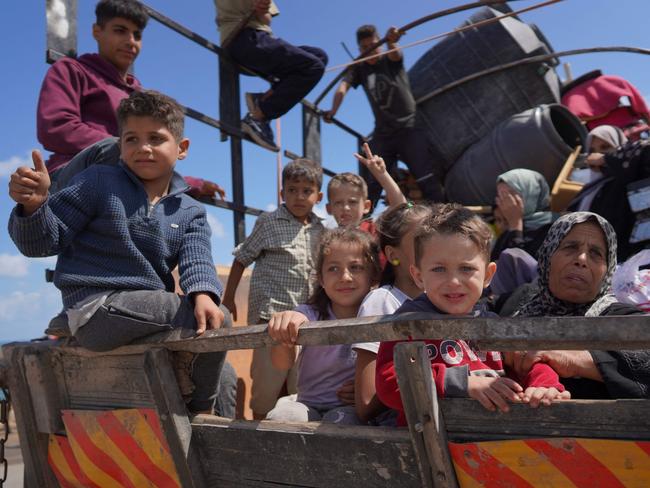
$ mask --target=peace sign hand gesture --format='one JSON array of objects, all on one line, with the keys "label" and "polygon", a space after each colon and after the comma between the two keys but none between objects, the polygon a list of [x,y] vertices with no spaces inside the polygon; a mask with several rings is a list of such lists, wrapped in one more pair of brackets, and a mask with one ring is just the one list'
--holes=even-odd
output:
[{"label": "peace sign hand gesture", "polygon": [[379,183],[386,193],[386,200],[389,206],[397,205],[402,203],[406,203],[406,199],[402,193],[399,187],[390,174],[383,158],[377,155],[373,155],[368,143],[364,143],[363,148],[366,157],[354,152],[354,155],[369,171],[375,179]]},{"label": "peace sign hand gesture", "polygon": [[366,157],[364,157],[357,153],[354,153],[354,155],[371,173],[375,178],[375,179],[380,180],[381,176],[386,173],[386,165],[382,157],[377,155],[373,155],[369,146],[367,143],[364,143],[363,147]]}]

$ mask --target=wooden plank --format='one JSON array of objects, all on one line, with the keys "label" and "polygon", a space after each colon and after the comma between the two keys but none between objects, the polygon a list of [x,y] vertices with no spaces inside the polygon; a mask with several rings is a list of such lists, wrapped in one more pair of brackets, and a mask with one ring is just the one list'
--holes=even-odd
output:
[{"label": "wooden plank", "polygon": [[163,349],[154,349],[146,352],[144,364],[147,378],[161,422],[162,429],[168,444],[181,484],[184,488],[201,487],[207,486],[204,480],[203,470],[195,453],[195,447],[192,443],[192,431],[185,404],[181,396],[169,358],[169,352]]},{"label": "wooden plank", "polygon": [[31,346],[27,343],[22,345],[16,344],[3,346],[3,355],[10,358],[11,369],[9,373],[9,386],[19,435],[24,466],[24,487],[29,488],[58,488],[59,485],[54,474],[48,465],[48,435],[38,432],[33,403],[24,369],[24,358],[26,354],[38,352],[43,347]]},{"label": "wooden plank", "polygon": [[65,348],[61,350],[64,383],[67,391],[69,409],[105,409],[128,408],[153,408],[154,404],[143,368],[143,358],[142,354],[122,356],[107,356],[95,355],[88,357],[65,354],[69,349]]},{"label": "wooden plank", "polygon": [[24,354],[23,359],[24,372],[32,401],[37,429],[39,433],[54,434],[65,431],[60,412],[66,406],[55,373],[54,358],[51,350],[41,350]]},{"label": "wooden plank", "polygon": [[444,417],[439,410],[438,399],[425,344],[421,342],[406,342],[395,345],[394,358],[395,368],[404,410],[420,473],[423,487],[448,488],[458,488],[458,482],[447,445],[447,438]]},{"label": "wooden plank", "polygon": [[405,429],[361,426],[348,426],[316,422],[300,423],[259,422],[224,419],[200,414],[192,420],[192,428],[199,449],[209,486],[273,486],[350,487],[360,488],[383,486],[417,486],[419,478],[408,433]]},{"label": "wooden plank", "polygon": [[555,403],[550,406],[533,409],[526,405],[511,405],[511,412],[507,414],[485,410],[478,402],[471,399],[454,399],[442,399],[441,404],[449,438],[453,441],[484,440],[548,437],[579,437],[642,440],[650,440],[650,418],[644,413],[650,411],[650,400],[640,399],[606,400],[572,400]]},{"label": "wooden plank", "polygon": [[564,212],[569,204],[582,188],[585,184],[575,181],[571,181],[570,178],[576,160],[583,148],[579,144],[569,156],[560,171],[551,189],[550,203],[551,211],[556,212]]},{"label": "wooden plank", "polygon": [[[431,314],[417,312],[390,316],[382,316],[315,322],[308,323],[301,327],[297,343],[304,345],[327,345],[374,341],[404,340],[410,338],[417,340],[452,337],[457,339],[472,340],[482,350],[500,350],[552,349],[571,350],[578,349],[619,350],[650,349],[650,319],[643,315],[635,315],[619,317],[534,317],[504,318],[432,317]],[[256,348],[274,344],[266,331],[266,324],[206,331],[202,336],[186,341],[173,336],[167,341],[150,341],[137,345],[126,346],[101,354],[106,355],[136,354],[145,351],[153,344],[159,344],[168,349],[201,352]],[[67,353],[86,356],[98,355],[81,348],[68,348]]]}]

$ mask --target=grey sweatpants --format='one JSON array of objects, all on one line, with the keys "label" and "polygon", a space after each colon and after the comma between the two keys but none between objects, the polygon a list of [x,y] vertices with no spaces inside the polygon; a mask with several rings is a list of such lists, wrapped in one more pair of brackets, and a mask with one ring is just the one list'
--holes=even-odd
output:
[{"label": "grey sweatpants", "polygon": [[[105,302],[93,315],[87,323],[77,330],[75,336],[83,347],[96,351],[105,351],[136,342],[140,339],[147,338],[163,339],[177,329],[186,329],[188,334],[181,335],[189,337],[196,328],[193,306],[187,297],[162,290],[126,290],[112,293]],[[212,411],[217,397],[218,387],[226,352],[198,353],[193,362],[191,376],[195,386],[191,401],[188,405],[189,411]],[[232,327],[232,320],[229,311],[221,306],[225,316],[223,327]]]}]

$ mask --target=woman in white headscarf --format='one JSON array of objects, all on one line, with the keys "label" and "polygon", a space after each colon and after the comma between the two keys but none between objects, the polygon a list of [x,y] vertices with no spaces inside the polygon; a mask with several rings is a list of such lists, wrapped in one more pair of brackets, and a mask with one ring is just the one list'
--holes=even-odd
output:
[{"label": "woman in white headscarf", "polygon": [[[644,247],[644,243],[631,244],[629,241],[636,218],[630,208],[627,196],[627,184],[650,177],[650,140],[629,141],[618,128],[611,126],[600,126],[591,131],[587,143],[591,149],[606,152],[591,152],[586,161],[591,169],[601,173],[602,177],[584,186],[567,209],[574,211],[591,211],[604,217],[612,223],[618,237],[618,258],[621,262]],[[609,149],[605,144],[610,144]]]},{"label": "woman in white headscarf", "polygon": [[616,151],[617,148],[627,143],[628,139],[620,128],[609,125],[604,125],[595,128],[588,134],[585,146],[588,150],[588,154],[586,162],[591,173],[588,184],[585,186],[570,206],[570,210],[581,211],[589,211],[593,200],[608,180],[603,174],[602,169],[604,162],[604,156]]},{"label": "woman in white headscarf", "polygon": [[589,132],[585,145],[588,150],[589,154],[600,154],[600,156],[612,152],[617,148],[628,142],[628,139],[620,128],[609,125],[602,125]]}]

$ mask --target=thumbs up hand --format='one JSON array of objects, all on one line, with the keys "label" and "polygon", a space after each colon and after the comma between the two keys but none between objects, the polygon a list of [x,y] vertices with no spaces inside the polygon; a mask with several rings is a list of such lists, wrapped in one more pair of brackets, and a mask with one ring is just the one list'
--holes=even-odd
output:
[{"label": "thumbs up hand", "polygon": [[47,198],[50,185],[50,178],[45,164],[39,151],[35,150],[32,153],[32,160],[34,164],[34,168],[20,167],[11,175],[9,186],[9,194],[12,199],[18,203],[23,205],[23,216],[29,216],[41,207]]}]

